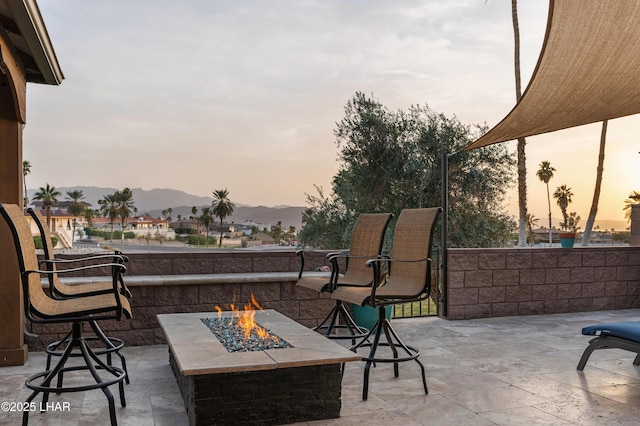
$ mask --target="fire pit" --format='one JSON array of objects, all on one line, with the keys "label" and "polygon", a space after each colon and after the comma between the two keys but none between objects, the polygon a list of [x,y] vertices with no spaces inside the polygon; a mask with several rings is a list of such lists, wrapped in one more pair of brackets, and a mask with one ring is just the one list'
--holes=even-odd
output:
[{"label": "fire pit", "polygon": [[224,322],[234,322],[238,316],[237,311],[175,314],[163,314],[157,316],[169,344],[170,362],[183,397],[191,425],[228,424],[248,424],[275,425],[339,417],[341,405],[341,363],[360,360],[360,356],[335,343],[273,310],[253,312],[255,323],[280,341],[279,347],[261,347],[255,350],[231,351],[220,341],[206,323],[219,318]]}]

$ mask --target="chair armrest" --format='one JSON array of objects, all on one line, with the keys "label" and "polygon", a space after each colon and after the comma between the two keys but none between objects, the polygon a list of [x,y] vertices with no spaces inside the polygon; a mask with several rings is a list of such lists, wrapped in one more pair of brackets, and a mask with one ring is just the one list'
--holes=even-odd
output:
[{"label": "chair armrest", "polygon": [[[92,269],[111,267],[112,269],[112,281],[113,293],[115,300],[118,313],[118,319],[122,315],[123,309],[121,298],[121,294],[125,296],[124,292],[126,288],[120,288],[120,283],[124,284],[121,279],[122,273],[126,272],[126,266],[120,263],[104,263],[106,264],[91,265],[75,268],[66,269],[61,271],[35,270],[27,270],[22,273],[23,281],[23,290],[27,298],[29,297],[29,293],[28,276],[32,274],[40,274],[49,275],[75,272]],[[85,297],[92,297],[94,296],[88,295]]]},{"label": "chair armrest", "polygon": [[122,294],[129,299],[131,295],[122,278],[122,274],[126,272],[126,266],[120,263],[103,263],[105,264],[87,265],[82,267],[65,269],[60,271],[38,270],[28,270],[23,273],[24,278],[33,273],[43,274],[48,276],[57,275],[88,270],[110,267],[113,270],[111,275],[114,293]]},{"label": "chair armrest", "polygon": [[126,272],[126,266],[120,263],[103,263],[105,264],[87,265],[82,267],[72,268],[57,271],[41,270],[28,270],[23,273],[24,275],[28,275],[32,273],[38,273],[47,275],[60,274],[82,271],[92,269],[111,267],[115,271],[122,273]]},{"label": "chair armrest", "polygon": [[[428,266],[428,270],[430,271],[432,262],[431,258],[413,259],[403,259],[393,258],[389,256],[380,256],[380,258],[372,259],[368,260],[365,264],[369,267],[373,267],[374,282],[382,283],[381,264],[384,262],[388,264],[399,263],[416,263],[427,262]],[[371,302],[373,307],[376,307],[376,293],[378,286],[373,285],[371,289]],[[386,273],[389,273],[389,277],[393,275],[389,272],[390,268]],[[428,274],[430,277],[430,272]]]},{"label": "chair armrest", "polygon": [[120,262],[125,263],[129,261],[129,257],[125,255],[118,251],[108,254],[94,254],[77,258],[69,259],[59,259],[61,258],[46,259],[42,260],[38,263],[75,263],[92,260],[107,259],[112,259],[113,262]]},{"label": "chair armrest", "polygon": [[[303,250],[297,250],[296,253],[297,256],[300,257],[300,262],[301,262],[299,271],[298,275],[298,279],[302,278],[302,275],[304,271],[305,261],[305,253],[309,253],[313,252],[318,253],[325,253],[324,251],[314,250],[307,251]],[[325,256],[329,261],[330,259],[329,258],[339,252],[330,252],[325,254]]]}]

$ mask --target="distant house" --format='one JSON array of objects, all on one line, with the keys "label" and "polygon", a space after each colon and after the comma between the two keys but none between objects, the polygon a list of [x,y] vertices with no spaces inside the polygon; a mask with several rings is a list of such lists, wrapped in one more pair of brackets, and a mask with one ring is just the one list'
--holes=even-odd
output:
[{"label": "distant house", "polygon": [[270,236],[264,233],[258,233],[254,235],[254,239],[262,241],[263,246],[264,245],[271,245],[275,244],[275,240]]},{"label": "distant house", "polygon": [[[49,229],[51,234],[58,237],[58,246],[69,247],[72,245],[73,237],[73,223],[74,217],[68,214],[65,209],[60,209],[56,206],[53,206],[50,211],[50,222]],[[39,230],[30,215],[26,214],[25,217],[30,224],[32,235],[40,235]],[[46,221],[46,210],[34,206],[41,214]],[[76,218],[76,231],[82,227]]]},{"label": "distant house", "polygon": [[[166,238],[175,238],[175,233],[173,229],[170,229],[168,220],[159,218],[156,219],[149,215],[144,215],[126,218],[124,224],[124,232],[133,232],[137,237],[144,236],[149,234],[162,236]],[[92,218],[93,226],[97,229],[107,230],[111,228],[111,223],[109,219],[104,217],[98,217],[93,219]],[[116,218],[113,224],[114,230],[121,230],[121,225],[120,218]]]}]

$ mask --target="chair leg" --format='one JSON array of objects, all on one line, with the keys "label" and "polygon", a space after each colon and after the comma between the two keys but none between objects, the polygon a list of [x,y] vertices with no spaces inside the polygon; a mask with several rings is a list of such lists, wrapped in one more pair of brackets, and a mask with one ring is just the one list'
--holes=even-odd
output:
[{"label": "chair leg", "polygon": [[95,321],[91,321],[90,324],[91,327],[94,332],[100,339],[104,343],[107,350],[112,350],[107,352],[107,364],[111,366],[111,351],[113,351],[120,359],[122,367],[125,373],[125,380],[126,384],[130,384],[126,362],[125,356],[121,353],[120,348],[113,343],[111,338],[105,335],[104,333]]},{"label": "chair leg", "polygon": [[[362,347],[370,347],[369,355],[361,359],[366,362],[364,371],[363,400],[367,400],[368,394],[369,371],[372,364],[379,362],[394,364],[394,376],[399,377],[399,363],[412,360],[417,362],[420,368],[425,394],[429,394],[426,379],[426,372],[424,366],[418,359],[420,352],[414,347],[406,345],[399,337],[386,317],[386,308],[383,306],[379,308],[379,317],[377,323],[363,339],[363,340],[349,349],[355,352]],[[392,358],[387,358],[375,357],[379,346],[386,346],[390,348],[392,352]],[[400,356],[398,349],[400,349],[406,353],[406,356]],[[372,343],[367,341],[372,334],[374,338]],[[381,335],[385,336],[386,341],[380,342]]]},{"label": "chair leg", "polygon": [[[313,329],[321,334],[322,334],[331,339],[351,339],[353,344],[355,344],[356,340],[366,335],[370,331],[365,328],[357,325],[347,310],[342,301],[337,300],[333,308],[321,323],[321,324]],[[346,329],[348,333],[335,333],[333,332],[339,329]]]},{"label": "chair leg", "polygon": [[[104,363],[88,345],[82,335],[82,323],[73,323],[71,338],[56,365],[50,370],[35,374],[26,380],[25,384],[28,388],[34,390],[27,400],[29,404],[39,393],[43,393],[43,407],[47,404],[50,393],[76,392],[97,389],[101,389],[107,398],[109,406],[111,425],[117,425],[114,399],[108,387],[118,382],[120,394],[121,405],[125,408],[124,385],[125,373],[123,369]],[[62,386],[62,376],[67,371],[89,370],[96,383],[80,386]],[[84,365],[65,366],[71,356],[82,357]],[[98,373],[97,369],[103,369],[114,377],[104,381]],[[23,425],[28,424],[28,412],[23,413]],[[57,386],[51,386],[51,383],[57,375]],[[40,378],[45,378],[39,383],[35,383]]]},{"label": "chair leg", "polygon": [[[116,354],[120,359],[122,368],[125,372],[125,383],[130,384],[125,358],[121,351],[125,343],[120,338],[107,337],[95,321],[88,321],[95,335],[90,337],[84,337],[83,340],[99,340],[104,344],[105,348],[91,350],[98,355],[106,355],[107,365],[112,366],[112,352]],[[61,356],[64,351],[62,348],[65,348],[72,343],[72,332],[70,331],[64,338],[56,342],[49,344],[46,349],[47,357],[46,369],[49,370],[50,368],[52,356]],[[63,374],[58,375],[58,387],[62,387],[63,379]],[[77,352],[71,354],[72,357],[78,357],[83,354]]]}]

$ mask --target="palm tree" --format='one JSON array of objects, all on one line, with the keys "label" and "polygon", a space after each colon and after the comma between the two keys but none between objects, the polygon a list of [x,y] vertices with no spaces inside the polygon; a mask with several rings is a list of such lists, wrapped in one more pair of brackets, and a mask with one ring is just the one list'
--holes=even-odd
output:
[{"label": "palm tree", "polygon": [[132,191],[128,188],[125,188],[121,191],[117,191],[116,194],[118,202],[118,215],[121,221],[122,238],[124,241],[124,237],[125,223],[126,219],[130,217],[132,212],[135,210]]},{"label": "palm tree", "polygon": [[629,223],[631,219],[632,206],[635,205],[640,204],[640,192],[636,191],[632,191],[629,195],[627,200],[624,201],[625,205],[623,209],[625,213],[625,218]]},{"label": "palm tree", "polygon": [[214,216],[220,218],[220,236],[219,247],[221,247],[222,241],[222,227],[224,219],[232,214],[234,210],[235,205],[229,200],[229,193],[227,189],[217,190],[213,191],[214,199],[212,203],[212,207]]},{"label": "palm tree", "polygon": [[[525,153],[526,141],[524,137],[518,138],[517,145],[518,193],[519,215],[519,246],[526,246],[526,241],[527,202],[526,179],[526,157]],[[520,44],[519,27],[517,11],[517,0],[511,0],[512,10],[512,19],[514,34],[514,62],[516,101],[520,102],[522,96],[521,91],[520,51]]]},{"label": "palm tree", "polygon": [[535,237],[533,229],[537,224],[538,220],[533,214],[528,214],[527,217],[527,224],[528,236],[529,244],[532,246],[535,241]]},{"label": "palm tree", "polygon": [[198,221],[202,223],[205,228],[205,246],[208,247],[208,235],[209,227],[213,221],[213,213],[210,207],[206,207],[202,208],[202,214],[198,219]]},{"label": "palm tree", "polygon": [[596,217],[601,189],[605,151],[606,136],[608,120],[604,120],[602,123],[597,171],[594,193],[592,203],[583,234],[582,241],[582,246],[588,246],[593,225]]},{"label": "palm tree", "polygon": [[166,208],[166,211],[168,215],[165,220],[172,221],[172,217],[171,217],[173,210],[172,208],[168,208],[167,210]]},{"label": "palm tree", "polygon": [[109,219],[110,223],[111,233],[110,238],[111,242],[113,238],[113,225],[119,213],[119,203],[118,192],[114,193],[103,196],[103,199],[98,200],[99,208],[101,214]]},{"label": "palm tree", "polygon": [[99,213],[99,211],[94,209],[86,208],[84,212],[84,218],[86,221],[89,228],[92,226],[93,222],[93,218],[97,216]]},{"label": "palm tree", "polygon": [[24,195],[23,206],[25,210],[28,204],[28,193],[26,183],[26,176],[30,173],[31,169],[31,165],[29,161],[25,160],[22,164],[23,181]]},{"label": "palm tree", "polygon": [[51,206],[59,201],[56,198],[62,194],[53,186],[51,186],[47,183],[45,187],[40,187],[38,192],[35,193],[33,199],[36,200],[42,201],[44,206],[46,210],[46,219],[47,225],[51,230],[50,226]]},{"label": "palm tree", "polygon": [[567,230],[568,225],[569,225],[568,221],[567,206],[572,202],[572,198],[573,194],[571,188],[568,188],[565,184],[560,186],[555,189],[553,196],[557,201],[558,206],[560,207],[563,215],[564,222],[560,224],[562,229]]},{"label": "palm tree", "polygon": [[552,217],[550,200],[549,181],[553,176],[556,169],[551,166],[549,161],[542,161],[539,166],[540,167],[536,174],[539,179],[546,184],[547,194],[548,198],[549,220],[549,244],[552,244],[552,230],[551,232],[552,224]]},{"label": "palm tree", "polygon": [[85,198],[82,190],[74,190],[72,191],[67,191],[67,200],[71,201],[67,209],[67,213],[73,216],[73,224],[72,243],[74,239],[76,234],[76,217],[82,216],[87,208],[86,204],[80,200]]}]

